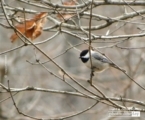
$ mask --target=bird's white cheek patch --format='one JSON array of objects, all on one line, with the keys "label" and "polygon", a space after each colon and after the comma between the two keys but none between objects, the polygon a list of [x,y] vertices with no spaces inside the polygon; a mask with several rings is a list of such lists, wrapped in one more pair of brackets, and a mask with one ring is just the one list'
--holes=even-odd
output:
[{"label": "bird's white cheek patch", "polygon": [[89,58],[89,52],[84,56],[81,57],[83,58]]}]

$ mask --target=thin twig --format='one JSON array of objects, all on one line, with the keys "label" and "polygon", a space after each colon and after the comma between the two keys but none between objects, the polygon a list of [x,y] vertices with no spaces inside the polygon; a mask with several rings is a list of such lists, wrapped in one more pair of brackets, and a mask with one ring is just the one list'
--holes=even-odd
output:
[{"label": "thin twig", "polygon": [[8,90],[12,99],[14,105],[18,113],[26,117],[28,117],[34,119],[41,120],[39,118],[33,117],[29,115],[25,114],[19,110],[19,109],[16,104],[12,94],[11,91],[9,83],[9,79],[8,81]]}]

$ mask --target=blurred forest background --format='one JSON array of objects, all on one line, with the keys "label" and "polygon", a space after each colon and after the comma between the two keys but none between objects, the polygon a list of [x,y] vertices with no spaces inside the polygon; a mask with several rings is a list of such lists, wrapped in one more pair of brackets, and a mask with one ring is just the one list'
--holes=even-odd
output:
[{"label": "blurred forest background", "polygon": [[[145,44],[145,34],[144,30],[145,22],[144,18],[145,10],[145,1],[133,0],[115,0],[114,2],[110,0],[28,0],[0,0],[1,5],[0,10],[0,120],[29,120],[34,119],[51,120],[55,119],[80,120],[120,120],[124,119],[131,120],[143,120],[145,116]],[[126,71],[126,73],[116,69],[110,68],[101,73],[95,73],[92,86],[89,82],[91,70],[84,65],[79,58],[79,55],[82,50],[89,48],[89,44],[95,50],[97,50],[109,57],[114,63]],[[41,35],[31,42],[19,33],[20,38],[12,42],[10,38],[17,30],[14,26],[33,18],[42,12],[47,12],[47,20],[43,27]],[[128,110],[135,111],[135,110],[140,111],[141,116],[136,118],[126,117],[109,116],[110,111],[116,108],[123,112]],[[139,85],[132,81],[135,80]]]}]

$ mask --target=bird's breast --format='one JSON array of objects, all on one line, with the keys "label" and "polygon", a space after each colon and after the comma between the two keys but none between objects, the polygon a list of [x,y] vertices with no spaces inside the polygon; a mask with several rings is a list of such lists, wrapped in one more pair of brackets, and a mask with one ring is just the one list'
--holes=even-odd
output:
[{"label": "bird's breast", "polygon": [[93,58],[92,59],[92,65],[91,67],[91,63],[89,59],[87,63],[85,63],[88,68],[93,69],[93,71],[100,72],[101,72],[106,69],[109,68],[109,64],[108,63],[104,63],[100,61]]}]

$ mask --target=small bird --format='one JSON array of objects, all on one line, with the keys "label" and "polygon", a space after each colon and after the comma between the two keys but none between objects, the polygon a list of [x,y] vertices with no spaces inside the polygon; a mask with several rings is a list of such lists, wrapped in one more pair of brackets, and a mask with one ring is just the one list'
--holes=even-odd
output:
[{"label": "small bird", "polygon": [[117,66],[104,56],[98,52],[91,50],[90,51],[91,55],[92,67],[91,65],[89,51],[88,49],[85,50],[83,50],[80,54],[80,58],[85,65],[89,68],[92,69],[92,73],[95,72],[101,72],[105,70],[110,67],[113,67],[122,71],[125,71],[123,70]]}]

